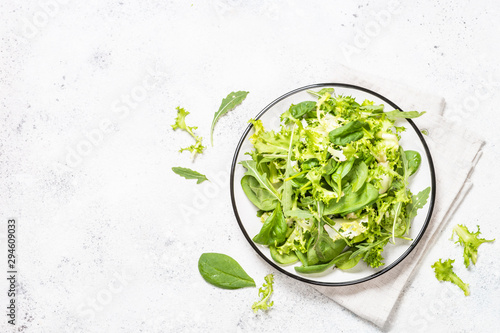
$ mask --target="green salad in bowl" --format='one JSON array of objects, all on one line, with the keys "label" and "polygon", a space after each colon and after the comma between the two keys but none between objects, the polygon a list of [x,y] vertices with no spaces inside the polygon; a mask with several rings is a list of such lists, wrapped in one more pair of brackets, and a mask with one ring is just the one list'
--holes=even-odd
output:
[{"label": "green salad in bowl", "polygon": [[[399,247],[397,258],[391,258],[391,267],[405,256],[415,244],[415,236],[421,237],[432,211],[428,204],[434,175],[431,168],[428,181],[414,191],[413,177],[420,170],[424,154],[427,169],[433,165],[421,133],[412,132],[424,149],[407,149],[401,140],[407,131],[408,119],[422,116],[423,112],[403,112],[393,107],[388,111],[378,95],[369,96],[370,91],[362,91],[359,98],[348,91],[357,89],[332,85],[319,89],[299,89],[303,101],[298,101],[295,93],[281,98],[281,108],[276,108],[276,100],[261,116],[270,109],[279,109],[279,126],[273,129],[265,127],[262,119],[250,120],[252,127],[244,136],[246,147],[244,152],[238,149],[232,169],[244,167],[239,173],[240,188],[254,209],[251,228],[239,221],[247,237],[264,258],[278,268],[288,268],[285,272],[314,283],[327,284],[358,282],[374,276],[383,271],[386,248]],[[427,219],[417,228],[419,233],[412,235],[412,222],[423,207],[427,206]],[[329,280],[332,269],[358,273],[346,278]],[[286,107],[284,102],[290,95],[296,98]],[[233,203],[238,220],[240,215],[233,196]],[[363,262],[365,269],[359,267]]]}]

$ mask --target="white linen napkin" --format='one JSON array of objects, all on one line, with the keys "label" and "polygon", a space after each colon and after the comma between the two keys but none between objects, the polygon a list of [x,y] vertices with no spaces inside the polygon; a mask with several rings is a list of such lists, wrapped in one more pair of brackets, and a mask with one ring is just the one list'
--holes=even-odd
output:
[{"label": "white linen napkin", "polygon": [[413,120],[420,129],[426,129],[428,134],[425,138],[433,158],[436,176],[436,197],[433,215],[426,232],[411,254],[398,265],[388,272],[372,280],[351,286],[341,287],[332,287],[312,286],[330,298],[359,316],[375,324],[380,327],[384,326],[402,291],[419,262],[423,254],[432,246],[433,240],[450,218],[472,185],[469,179],[477,162],[481,155],[481,151],[484,141],[470,133],[465,129],[452,123],[442,116],[445,105],[444,99],[394,82],[361,74],[340,65],[335,73],[333,82],[355,84],[377,92],[387,97],[405,111],[427,111],[426,115]]}]

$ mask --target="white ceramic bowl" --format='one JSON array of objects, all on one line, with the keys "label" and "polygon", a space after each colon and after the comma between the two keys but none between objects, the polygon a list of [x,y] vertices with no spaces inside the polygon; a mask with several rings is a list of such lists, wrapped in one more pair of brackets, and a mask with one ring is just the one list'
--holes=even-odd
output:
[{"label": "white ceramic bowl", "polygon": [[[259,233],[262,224],[256,215],[257,209],[246,196],[242,189],[240,182],[246,170],[239,162],[250,159],[245,153],[250,151],[254,148],[247,138],[252,134],[252,125],[247,126],[237,146],[232,163],[230,183],[231,198],[234,212],[242,231],[246,238],[261,257],[277,270],[298,280],[309,283],[328,286],[344,286],[363,282],[378,277],[398,264],[411,252],[423,235],[429,223],[433,209],[435,197],[435,177],[432,159],[424,138],[420,131],[411,120],[402,119],[397,122],[397,126],[404,126],[408,129],[401,134],[400,144],[406,150],[414,150],[420,152],[422,159],[419,170],[411,177],[409,187],[411,191],[415,194],[431,185],[431,193],[426,205],[418,211],[418,215],[413,220],[410,232],[411,241],[396,239],[396,244],[387,244],[383,252],[385,265],[375,269],[368,267],[362,260],[354,269],[346,270],[333,269],[319,274],[302,274],[295,271],[294,266],[300,266],[300,262],[293,265],[281,265],[273,261],[268,248],[253,242],[252,238]],[[385,106],[384,111],[401,110],[398,106],[380,94],[358,86],[338,83],[323,83],[311,85],[296,89],[276,99],[263,109],[254,119],[261,119],[266,130],[279,130],[280,120],[280,115],[292,105],[307,100],[317,100],[305,91],[311,89],[317,91],[323,88],[335,88],[335,95],[353,96],[359,104],[366,99]]]}]

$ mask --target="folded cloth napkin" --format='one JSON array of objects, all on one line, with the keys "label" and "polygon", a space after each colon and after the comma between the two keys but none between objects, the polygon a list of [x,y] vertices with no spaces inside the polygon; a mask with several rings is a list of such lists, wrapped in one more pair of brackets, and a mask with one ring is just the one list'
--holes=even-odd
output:
[{"label": "folded cloth napkin", "polygon": [[424,253],[432,246],[433,240],[452,215],[472,185],[469,178],[473,171],[474,167],[481,155],[481,151],[484,141],[456,124],[452,123],[442,116],[445,106],[444,99],[394,82],[357,73],[351,69],[339,66],[332,82],[355,84],[377,92],[387,97],[405,111],[416,110],[420,111],[424,110],[428,113],[414,121],[421,130],[426,129],[428,134],[425,138],[433,158],[436,177],[436,197],[433,215],[426,232],[423,237],[410,255],[394,268],[381,276],[367,282],[345,287],[332,287],[312,286],[322,293],[359,316],[381,327],[385,325],[402,291],[418,264]]}]

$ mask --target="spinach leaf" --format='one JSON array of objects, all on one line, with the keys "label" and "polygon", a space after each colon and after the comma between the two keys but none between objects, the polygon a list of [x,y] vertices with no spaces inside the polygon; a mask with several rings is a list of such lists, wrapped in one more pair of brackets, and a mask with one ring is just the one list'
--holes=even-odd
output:
[{"label": "spinach leaf", "polygon": [[306,254],[307,261],[308,265],[312,266],[317,264],[319,263],[319,259],[318,257],[315,249],[314,246],[310,246]]},{"label": "spinach leaf", "polygon": [[404,152],[408,163],[408,173],[409,171],[408,177],[414,174],[418,169],[421,163],[421,155],[416,151],[410,150],[408,150]]},{"label": "spinach leaf", "polygon": [[254,281],[242,268],[234,259],[224,254],[216,253],[204,253],[199,257],[198,266],[199,272],[206,281],[214,286],[226,289],[237,289],[247,287],[254,287],[256,286]]},{"label": "spinach leaf", "polygon": [[413,111],[403,112],[398,110],[394,110],[389,112],[385,112],[386,117],[391,120],[393,120],[405,118],[416,118],[426,113],[427,112],[423,112]]},{"label": "spinach leaf", "polygon": [[[331,180],[335,183],[329,183],[336,192],[338,196],[337,201],[339,201],[342,193],[342,179],[347,176],[347,175],[350,171],[352,168],[354,163],[354,159],[353,159],[346,161],[339,164],[335,172],[331,175]],[[325,179],[328,183],[328,179],[326,176]]]},{"label": "spinach leaf", "polygon": [[333,130],[329,134],[329,138],[332,143],[342,146],[347,144],[353,141],[356,141],[360,139],[364,136],[363,127],[365,124],[362,122],[357,120],[347,123],[347,124]]},{"label": "spinach leaf", "polygon": [[379,194],[377,189],[370,183],[365,183],[358,192],[353,192],[351,189],[347,188],[343,197],[341,197],[339,201],[332,200],[325,208],[324,215],[341,214],[349,213],[360,209],[374,202],[378,199]]},{"label": "spinach leaf", "polygon": [[295,105],[292,104],[289,110],[290,114],[295,118],[298,119],[303,116],[310,111],[314,110],[316,107],[316,102],[310,101],[305,101]]},{"label": "spinach leaf", "polygon": [[322,233],[319,238],[316,242],[314,246],[315,251],[320,263],[330,262],[332,259],[336,257],[342,252],[346,245],[346,243],[343,239],[339,239],[334,241],[327,235],[329,234]]},{"label": "spinach leaf", "polygon": [[363,256],[359,255],[353,258],[350,258],[351,254],[352,256],[353,251],[349,250],[340,254],[340,255],[335,258],[336,263],[335,266],[340,269],[345,270],[350,269],[354,267],[358,264],[362,257]]},{"label": "spinach leaf", "polygon": [[301,169],[304,170],[309,170],[315,167],[319,166],[319,162],[317,158],[312,158],[305,161],[301,164]]},{"label": "spinach leaf", "polygon": [[276,262],[280,264],[286,265],[295,263],[299,260],[297,256],[294,252],[290,252],[289,254],[279,254],[275,247],[274,246],[270,246],[270,252],[272,259]]},{"label": "spinach leaf", "polygon": [[216,123],[219,119],[221,117],[241,103],[246,97],[249,92],[243,91],[239,91],[235,92],[232,92],[225,98],[222,101],[218,111],[214,115],[211,127],[211,144],[213,147],[213,134],[214,128]]},{"label": "spinach leaf", "polygon": [[187,179],[196,179],[198,184],[202,183],[204,181],[208,180],[206,176],[188,168],[178,167],[173,167],[172,170],[175,173]]},{"label": "spinach leaf", "polygon": [[353,192],[357,192],[364,184],[368,176],[368,167],[362,160],[359,164],[358,162],[353,169],[354,174],[353,177],[354,178],[352,182],[352,190]]},{"label": "spinach leaf", "polygon": [[261,186],[261,185],[255,177],[249,175],[245,175],[241,180],[241,185],[244,192],[250,201],[258,208],[263,211],[269,211],[274,209],[279,201],[276,198],[273,194]]},{"label": "spinach leaf", "polygon": [[[309,263],[309,265],[304,264],[304,261],[302,266],[294,267],[295,270],[300,273],[307,274],[320,273],[337,264],[337,262],[345,261],[345,259],[346,255],[343,255],[339,253],[342,251],[343,247],[342,248],[337,254],[335,258],[330,261],[326,263],[318,264],[313,264]],[[337,249],[341,247],[342,243],[340,242],[336,244],[337,248]],[[343,243],[344,246],[345,248],[345,243]],[[338,239],[336,242],[339,241]]]},{"label": "spinach leaf", "polygon": [[271,245],[277,246],[282,243],[286,240],[286,235],[288,227],[281,209],[281,205],[278,204],[272,214],[267,218],[258,234],[254,236],[253,241],[259,244],[266,245],[270,246]]}]

